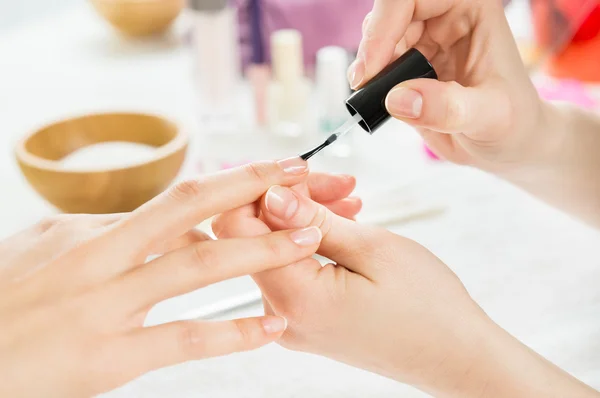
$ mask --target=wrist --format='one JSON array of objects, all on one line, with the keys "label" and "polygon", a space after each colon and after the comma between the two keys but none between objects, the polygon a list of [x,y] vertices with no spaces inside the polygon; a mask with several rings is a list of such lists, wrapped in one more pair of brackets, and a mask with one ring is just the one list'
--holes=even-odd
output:
[{"label": "wrist", "polygon": [[514,145],[520,148],[514,151],[519,154],[514,157],[514,161],[490,171],[494,174],[513,183],[518,183],[542,172],[550,169],[559,162],[563,145],[571,116],[570,115],[570,108],[553,103],[540,100],[537,111],[523,134],[524,138]]},{"label": "wrist", "polygon": [[488,318],[485,326],[478,329],[481,335],[473,340],[477,346],[472,348],[478,353],[472,360],[468,367],[463,369],[462,373],[453,386],[448,386],[434,390],[434,396],[448,398],[478,398],[485,397],[494,398],[498,397],[525,398],[533,397],[558,398],[567,396],[588,397],[598,397],[598,393],[589,387],[554,365],[519,341]]}]

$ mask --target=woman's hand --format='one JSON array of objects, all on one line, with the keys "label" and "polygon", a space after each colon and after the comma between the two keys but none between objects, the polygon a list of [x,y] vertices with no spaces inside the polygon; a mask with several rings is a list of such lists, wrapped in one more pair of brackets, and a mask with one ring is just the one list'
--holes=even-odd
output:
[{"label": "woman's hand", "polygon": [[556,144],[556,139],[549,137],[545,128],[548,124],[546,107],[540,100],[526,72],[505,17],[502,1],[454,0],[375,0],[373,11],[366,18],[363,27],[363,37],[357,58],[349,70],[349,79],[355,88],[365,84],[389,63],[411,47],[416,47],[431,61],[441,80],[421,79],[404,82],[391,91],[387,98],[388,111],[395,117],[417,127],[432,150],[442,157],[457,163],[472,165],[489,171],[502,172],[545,155],[545,151]]},{"label": "woman's hand", "polygon": [[[306,163],[297,158],[279,162],[258,163],[197,180],[181,183],[130,214],[86,216],[82,215],[62,216],[45,221],[0,244],[0,397],[87,397],[115,388],[148,371],[181,362],[253,349],[278,339],[286,327],[285,319],[275,316],[219,322],[178,321],[154,327],[142,328],[148,310],[158,302],[225,279],[279,267],[312,256],[322,236],[318,228],[284,231],[253,237],[214,241],[192,229],[201,221],[213,215],[254,202],[273,184],[296,185],[300,191],[311,189],[318,195],[329,198],[328,206],[352,217],[360,204],[358,200],[345,198],[354,185],[353,178],[318,175],[309,177]],[[328,185],[340,187],[343,194],[330,195]],[[153,253],[165,254],[145,264],[147,256]]]},{"label": "woman's hand", "polygon": [[491,321],[470,296],[454,273],[436,257],[417,243],[383,230],[363,226],[333,214],[324,207],[288,188],[277,186],[271,188],[261,202],[224,213],[214,221],[213,230],[222,238],[260,236],[274,230],[318,225],[324,235],[318,253],[338,263],[322,267],[316,259],[305,259],[286,267],[257,274],[255,278],[263,292],[268,313],[284,316],[289,321],[288,328],[279,342],[287,348],[319,354],[408,383],[440,397],[500,397],[565,396],[598,397],[595,393],[526,348]]}]

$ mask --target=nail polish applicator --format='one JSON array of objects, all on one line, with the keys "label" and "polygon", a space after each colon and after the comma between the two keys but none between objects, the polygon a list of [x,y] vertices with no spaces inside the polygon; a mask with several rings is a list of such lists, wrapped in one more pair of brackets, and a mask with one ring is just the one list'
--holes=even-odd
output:
[{"label": "nail polish applicator", "polygon": [[351,118],[330,135],[325,142],[300,156],[304,160],[308,160],[319,152],[333,143],[353,129],[357,124],[371,135],[383,125],[390,117],[385,105],[385,101],[388,94],[396,85],[408,80],[422,78],[437,79],[437,75],[431,64],[423,54],[416,49],[412,48],[385,68],[362,88],[354,92],[346,101],[346,106]]}]

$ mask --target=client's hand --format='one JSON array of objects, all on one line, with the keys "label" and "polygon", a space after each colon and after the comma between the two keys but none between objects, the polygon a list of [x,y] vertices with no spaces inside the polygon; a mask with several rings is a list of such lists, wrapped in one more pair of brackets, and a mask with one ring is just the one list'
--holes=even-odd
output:
[{"label": "client's hand", "polygon": [[275,185],[260,202],[225,213],[214,221],[213,230],[222,238],[259,236],[281,229],[314,226],[321,228],[323,238],[318,253],[337,262],[322,267],[316,259],[306,259],[283,268],[260,273],[254,277],[265,295],[265,305],[269,313],[286,317],[289,321],[288,328],[280,341],[283,346],[322,355],[414,385],[437,396],[477,397],[596,396],[589,390],[520,344],[490,320],[470,296],[454,273],[430,252],[418,244],[384,230],[363,226],[333,214],[321,205],[287,188]]},{"label": "client's hand", "polygon": [[[352,178],[316,175],[308,179],[307,164],[298,158],[284,161],[254,164],[197,180],[181,183],[130,214],[61,216],[47,220],[5,241],[0,243],[0,387],[1,397],[86,397],[112,389],[150,370],[189,360],[216,356],[255,348],[280,338],[286,326],[285,319],[275,316],[220,322],[179,321],[143,329],[144,318],[151,307],[161,301],[225,279],[279,267],[312,256],[323,236],[317,227],[272,233],[254,237],[214,241],[192,229],[207,217],[254,202],[274,184],[297,185],[296,189],[306,192],[310,189],[333,209],[350,216],[358,210],[360,201],[345,198],[354,185]],[[153,253],[165,254],[145,264],[147,256]],[[344,192],[331,195],[328,185],[336,186]]]}]

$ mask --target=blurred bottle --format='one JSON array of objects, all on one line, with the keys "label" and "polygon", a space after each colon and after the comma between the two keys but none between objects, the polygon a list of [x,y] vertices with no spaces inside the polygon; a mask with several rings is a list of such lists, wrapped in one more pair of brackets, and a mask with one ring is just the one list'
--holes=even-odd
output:
[{"label": "blurred bottle", "polygon": [[268,88],[271,76],[270,68],[266,60],[265,52],[265,46],[263,42],[263,35],[262,0],[249,0],[247,6],[250,31],[251,57],[250,63],[246,70],[246,74],[251,85],[253,93],[255,109],[255,123],[259,129],[263,128],[267,126],[267,108]]},{"label": "blurred bottle", "polygon": [[304,73],[302,42],[302,35],[297,30],[281,30],[273,33],[271,40],[271,49],[273,80],[270,86],[268,100],[268,112],[269,124],[271,131],[278,135],[288,138],[300,138],[305,135],[311,130],[309,106],[309,97],[311,93],[311,85]]},{"label": "blurred bottle", "polygon": [[549,59],[545,69],[552,77],[576,79],[589,82],[600,82],[600,23],[600,0],[530,0],[536,44],[539,48],[542,60]]},{"label": "blurred bottle", "polygon": [[[318,112],[318,132],[324,140],[337,128],[345,123],[350,115],[346,108],[345,103],[351,93],[351,89],[347,79],[346,74],[350,61],[349,54],[344,48],[336,46],[329,46],[321,49],[317,52],[316,69],[316,84]],[[333,145],[325,154],[340,157],[347,157],[351,155],[352,151],[351,141],[348,137]]]},{"label": "blurred bottle", "polygon": [[190,0],[190,7],[192,11],[192,40],[194,63],[194,71],[199,99],[199,106],[198,111],[202,125],[212,132],[227,131],[235,130],[237,126],[236,103],[238,99],[241,76],[241,65],[238,38],[238,25],[236,8],[230,6],[227,0]]}]

